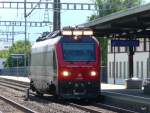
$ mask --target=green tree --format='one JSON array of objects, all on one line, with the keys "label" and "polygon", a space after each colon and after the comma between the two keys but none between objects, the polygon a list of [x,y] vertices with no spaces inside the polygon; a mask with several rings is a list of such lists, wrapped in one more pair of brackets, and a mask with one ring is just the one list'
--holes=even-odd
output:
[{"label": "green tree", "polygon": [[25,48],[25,42],[23,41],[17,41],[17,42],[13,44],[9,50],[9,52],[7,60],[6,59],[5,67],[13,67],[20,66],[24,66],[24,61],[17,62],[17,60],[13,61],[11,55],[14,54],[24,54],[26,59],[26,61],[25,59],[27,66],[28,64],[30,51],[31,45],[32,44],[28,41],[26,41],[26,51]]},{"label": "green tree", "polygon": [[99,42],[100,42],[101,50],[101,54],[102,60],[101,61],[101,65],[106,66],[107,64],[107,39],[104,37],[100,38],[98,38]]},{"label": "green tree", "polygon": [[9,54],[9,51],[7,50],[1,50],[0,53],[0,58],[7,58]]},{"label": "green tree", "polygon": [[122,7],[126,9],[129,8],[141,5],[142,1],[143,0],[125,0],[123,1],[124,7]]},{"label": "green tree", "polygon": [[89,17],[88,18],[89,22],[90,21],[97,18],[102,17],[107,15],[121,10],[125,10],[125,9],[140,5],[142,0],[94,0],[94,1],[96,5],[97,9],[96,13],[92,15]]}]

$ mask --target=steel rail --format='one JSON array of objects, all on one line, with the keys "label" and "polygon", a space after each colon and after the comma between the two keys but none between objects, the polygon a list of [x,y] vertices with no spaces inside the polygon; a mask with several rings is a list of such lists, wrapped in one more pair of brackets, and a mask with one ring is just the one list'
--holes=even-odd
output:
[{"label": "steel rail", "polygon": [[10,85],[2,83],[0,83],[1,86],[3,86],[16,90],[24,92],[26,91],[25,87],[24,89],[20,88],[17,86],[17,87]]},{"label": "steel rail", "polygon": [[0,94],[0,99],[4,101],[13,106],[19,110],[20,110],[26,113],[37,113],[37,112],[30,109],[16,102],[5,97],[1,95]]},{"label": "steel rail", "polygon": [[[16,90],[24,92],[27,92],[27,89],[29,89],[29,83],[24,82],[20,81],[13,80],[2,78],[0,78],[0,85],[3,86]],[[33,94],[31,91],[30,94]]]},{"label": "steel rail", "polygon": [[13,89],[18,91],[25,92],[26,93],[25,98],[25,100],[28,100],[29,99],[29,95],[37,95],[35,93],[29,90],[30,88],[29,83],[15,80],[8,79],[2,78],[0,78],[0,85],[5,87]]},{"label": "steel rail", "polygon": [[17,83],[13,82],[15,83],[12,82],[0,80],[0,84],[3,83],[4,83],[16,86],[24,88],[29,88],[29,86]]},{"label": "steel rail", "polygon": [[69,103],[69,105],[76,107],[83,110],[88,111],[92,113],[102,113],[106,110],[109,111],[109,110],[113,112],[126,113],[139,113],[131,110],[129,110],[118,107],[113,106],[101,103],[94,103],[89,106],[84,106],[77,104],[73,103]]},{"label": "steel rail", "polygon": [[29,86],[29,82],[20,81],[11,79],[3,78],[0,77],[0,80],[8,81],[13,82],[27,86]]},{"label": "steel rail", "polygon": [[118,107],[106,104],[100,103],[94,103],[94,106],[101,107],[105,109],[109,109],[113,111],[115,111],[121,113],[139,113],[131,110],[130,110]]},{"label": "steel rail", "polygon": [[15,84],[20,86],[25,87],[29,86],[29,83],[28,82],[24,82],[10,79],[0,78],[0,82],[10,83],[11,84]]},{"label": "steel rail", "polygon": [[[70,103],[68,104],[74,107],[78,108],[85,111],[93,113],[104,113],[104,111],[95,109],[89,108],[85,106],[77,105],[79,104]],[[101,109],[100,107],[99,109]]]}]

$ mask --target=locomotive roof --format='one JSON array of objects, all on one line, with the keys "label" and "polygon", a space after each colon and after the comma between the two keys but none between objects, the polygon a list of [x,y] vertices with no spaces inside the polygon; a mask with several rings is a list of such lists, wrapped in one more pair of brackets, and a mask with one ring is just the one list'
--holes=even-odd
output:
[{"label": "locomotive roof", "polygon": [[70,27],[65,27],[61,30],[59,30],[52,32],[43,32],[43,34],[39,37],[37,38],[36,42],[37,42],[49,39],[54,38],[60,35],[64,35],[62,33],[63,30],[67,30],[71,31],[76,30],[82,30],[80,31],[85,30],[85,31],[88,30],[92,30],[90,28],[84,27],[72,27],[68,26]]},{"label": "locomotive roof", "polygon": [[48,45],[53,45],[59,41],[61,37],[62,36],[59,36],[55,38],[51,38],[43,41],[36,42],[32,47],[33,48],[38,48]]},{"label": "locomotive roof", "polygon": [[45,34],[45,32],[39,37],[38,38],[36,41],[36,42],[43,41],[49,39],[54,38],[59,35],[60,35],[60,32],[62,31],[58,30],[57,31],[51,32],[46,32]]}]

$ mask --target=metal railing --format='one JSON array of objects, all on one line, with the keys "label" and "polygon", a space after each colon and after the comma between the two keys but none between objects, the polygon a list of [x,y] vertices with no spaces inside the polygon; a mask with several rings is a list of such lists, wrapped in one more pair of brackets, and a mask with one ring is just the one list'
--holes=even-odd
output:
[{"label": "metal railing", "polygon": [[143,85],[145,86],[146,85],[150,85],[150,78],[146,78],[145,80],[144,78]]}]

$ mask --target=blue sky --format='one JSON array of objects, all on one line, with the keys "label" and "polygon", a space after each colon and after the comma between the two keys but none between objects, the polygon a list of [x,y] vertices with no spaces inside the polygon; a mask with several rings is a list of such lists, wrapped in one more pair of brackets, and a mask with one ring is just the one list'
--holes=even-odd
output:
[{"label": "blue sky", "polygon": [[[76,10],[78,11],[68,10],[61,10],[61,26],[71,26],[76,25],[87,22],[87,17],[96,12],[93,11],[88,11],[82,10],[84,11]],[[10,9],[0,9],[0,21],[24,21],[24,10]],[[37,28],[27,28],[27,35],[30,40],[30,41],[35,42],[36,38],[40,35],[35,33],[41,33],[45,31],[50,31],[50,27],[46,26],[47,27]],[[45,9],[41,10],[35,9],[29,17],[27,17],[27,21],[44,21],[44,15]],[[93,3],[92,0],[61,0],[62,3]],[[1,27],[0,30],[3,31],[12,31],[12,27]],[[24,35],[15,35],[15,40],[24,40]],[[53,21],[53,12],[50,8],[49,13],[49,17],[50,21]],[[24,27],[15,27],[15,31],[24,31]],[[38,2],[39,0],[27,0],[27,2],[33,2],[37,1]],[[25,1],[23,0],[4,0],[7,1]],[[0,35],[0,37],[7,37],[5,36],[4,36]],[[29,10],[27,10],[27,13],[31,11]],[[41,0],[43,2],[46,0]],[[52,1],[54,0],[50,0],[48,1]],[[10,38],[12,37],[10,36],[9,36]]]},{"label": "blue sky", "polygon": [[[82,10],[84,11],[76,10],[77,11],[69,10],[61,10],[61,25],[62,27],[67,26],[72,26],[80,24],[87,22],[87,17],[95,13],[94,11],[88,11]],[[24,10],[10,9],[0,9],[0,20],[3,21],[24,21]],[[50,27],[46,26],[47,27],[37,28],[27,28],[27,37],[31,42],[35,42],[36,38],[40,35],[38,34],[41,33],[45,31],[50,31]],[[44,14],[45,10],[39,10],[37,9],[32,12],[32,13],[27,19],[27,21],[43,21],[44,19]],[[93,3],[94,0],[61,0],[62,3]],[[1,26],[0,31],[12,31],[12,27],[2,27]],[[15,40],[24,40],[24,35],[15,35]],[[53,11],[51,10],[49,10],[49,17],[50,21],[53,21]],[[15,31],[24,31],[24,27],[15,27]],[[6,1],[25,1],[23,0],[3,0]],[[30,2],[34,1],[33,2],[37,1],[38,2],[40,0],[28,0],[26,1]],[[7,37],[5,36],[0,35],[0,39],[2,37]],[[145,0],[146,2],[150,2],[150,0]],[[30,12],[30,10],[27,10],[27,12]],[[13,36],[9,36],[10,39]],[[41,0],[42,2],[46,0]],[[50,0],[48,1],[52,1],[54,0]]]}]

